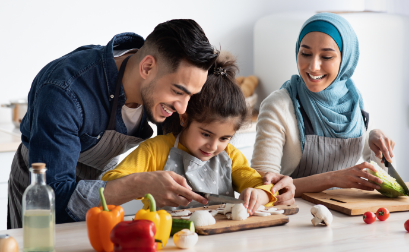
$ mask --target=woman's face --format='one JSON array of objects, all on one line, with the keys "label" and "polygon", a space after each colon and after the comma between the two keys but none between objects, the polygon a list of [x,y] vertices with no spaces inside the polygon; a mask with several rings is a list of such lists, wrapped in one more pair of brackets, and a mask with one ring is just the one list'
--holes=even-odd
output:
[{"label": "woman's face", "polygon": [[313,92],[320,92],[326,88],[334,81],[338,74],[341,61],[341,54],[337,44],[329,35],[319,32],[311,32],[305,35],[300,44],[298,56],[298,67],[300,74],[309,90]]}]

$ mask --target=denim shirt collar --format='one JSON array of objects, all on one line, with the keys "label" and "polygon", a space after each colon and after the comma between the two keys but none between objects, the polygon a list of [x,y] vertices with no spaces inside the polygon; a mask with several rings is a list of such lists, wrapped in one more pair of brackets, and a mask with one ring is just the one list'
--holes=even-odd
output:
[{"label": "denim shirt collar", "polygon": [[[116,65],[113,54],[113,49],[127,49],[138,48],[142,47],[144,43],[144,39],[137,34],[128,32],[115,35],[106,46],[103,55],[103,60],[107,86],[109,93],[113,95],[115,92],[115,86],[117,77],[119,72]],[[120,94],[119,98],[123,98],[123,103],[125,100],[125,95],[123,87],[121,87]],[[109,101],[113,99],[110,94]]]},{"label": "denim shirt collar", "polygon": [[[138,48],[142,47],[144,43],[144,39],[140,36],[134,33],[127,32],[115,35],[108,44],[107,44],[103,53],[103,61],[107,87],[109,94],[110,94],[108,98],[110,102],[114,99],[116,80],[119,73],[114,59],[113,50],[114,48],[120,50]],[[118,99],[116,125],[115,129],[119,132],[126,132],[127,130],[122,118],[121,111],[122,106],[125,104],[126,98],[123,86],[121,86],[120,93]]]}]

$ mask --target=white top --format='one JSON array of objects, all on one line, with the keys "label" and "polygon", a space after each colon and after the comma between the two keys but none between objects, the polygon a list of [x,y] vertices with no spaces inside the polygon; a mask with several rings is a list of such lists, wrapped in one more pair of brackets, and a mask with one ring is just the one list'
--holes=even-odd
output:
[{"label": "white top", "polygon": [[122,114],[122,118],[127,129],[127,135],[134,135],[138,128],[142,118],[143,111],[142,106],[140,106],[136,108],[130,108],[125,105],[124,105],[121,110]]},{"label": "white top", "polygon": [[[258,171],[279,173],[288,176],[292,174],[300,162],[302,156],[301,145],[299,134],[298,123],[295,113],[293,104],[288,92],[286,89],[281,89],[271,93],[261,104],[256,129],[256,140],[250,166]],[[368,143],[368,137],[370,130],[370,126],[365,135],[365,145],[362,155],[363,161],[375,160],[383,169],[383,165],[370,149]],[[362,162],[361,159],[358,163]]]},{"label": "white top", "polygon": [[[130,108],[125,105],[123,105],[122,110],[121,108],[122,118],[127,129],[127,135],[134,135],[138,128],[141,120],[142,118],[143,111],[142,106],[140,106],[136,108]],[[133,48],[135,49],[119,50],[113,50],[114,57],[118,57],[123,55],[131,51],[136,51],[139,49]]]}]

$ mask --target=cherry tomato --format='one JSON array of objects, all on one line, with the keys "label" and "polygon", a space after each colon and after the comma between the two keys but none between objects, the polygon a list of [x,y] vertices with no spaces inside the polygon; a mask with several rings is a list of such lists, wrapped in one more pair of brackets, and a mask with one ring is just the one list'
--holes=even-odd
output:
[{"label": "cherry tomato", "polygon": [[407,220],[404,225],[405,228],[408,233],[409,231],[409,220]]},{"label": "cherry tomato", "polygon": [[365,223],[369,224],[373,223],[376,219],[376,215],[374,213],[367,211],[369,212],[365,212],[363,215],[363,219]]},{"label": "cherry tomato", "polygon": [[388,209],[384,208],[379,208],[376,212],[376,214],[377,218],[381,221],[385,221],[389,217],[390,213]]}]

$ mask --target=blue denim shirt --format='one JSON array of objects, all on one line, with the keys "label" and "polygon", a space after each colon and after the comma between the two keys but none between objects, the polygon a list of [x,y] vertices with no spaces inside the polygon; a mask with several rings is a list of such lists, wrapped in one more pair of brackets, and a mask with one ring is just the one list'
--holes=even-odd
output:
[{"label": "blue denim shirt", "polygon": [[[47,167],[46,178],[47,184],[53,188],[56,196],[56,222],[61,223],[84,219],[69,211],[67,205],[73,193],[77,189],[76,174],[76,166],[80,153],[85,151],[97,144],[100,138],[108,126],[118,70],[113,55],[113,47],[117,50],[139,48],[144,44],[144,38],[134,33],[123,33],[115,36],[106,46],[94,45],[83,46],[49,63],[38,73],[33,82],[28,97],[28,110],[21,123],[22,142],[29,150],[29,164],[36,162],[45,162]],[[122,118],[121,109],[126,99],[122,86],[117,106],[116,131],[127,135],[127,130]],[[99,184],[104,186],[105,182],[99,180]]]}]

